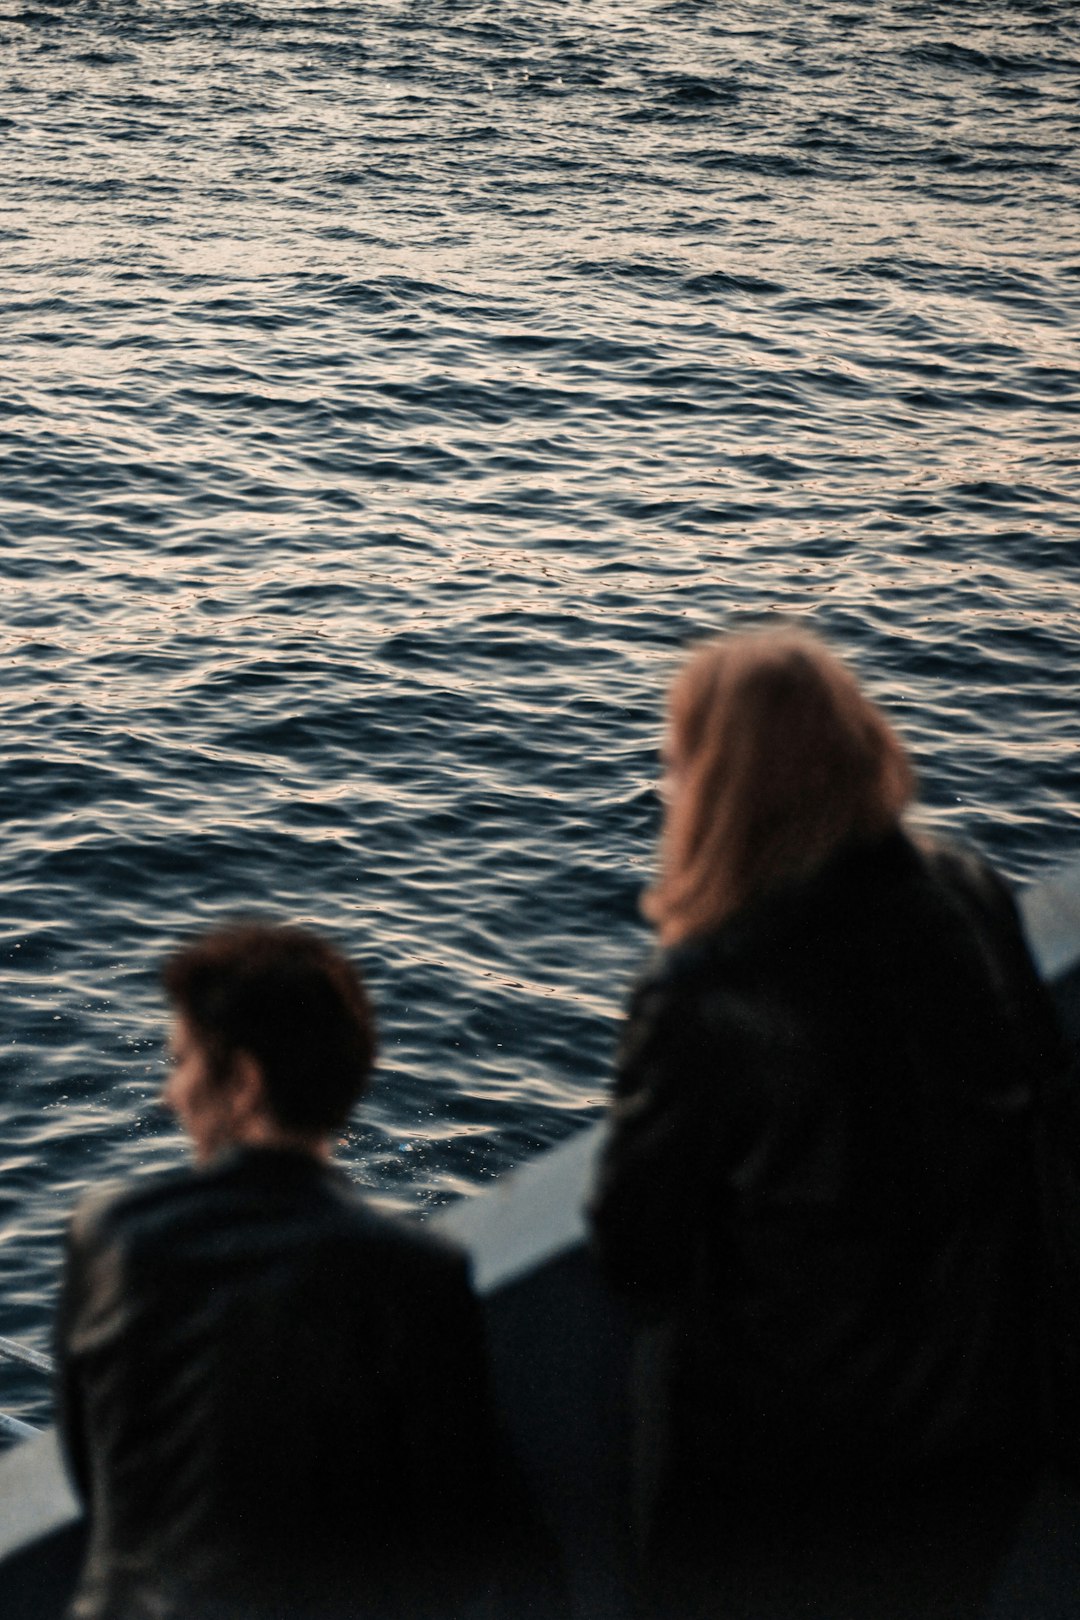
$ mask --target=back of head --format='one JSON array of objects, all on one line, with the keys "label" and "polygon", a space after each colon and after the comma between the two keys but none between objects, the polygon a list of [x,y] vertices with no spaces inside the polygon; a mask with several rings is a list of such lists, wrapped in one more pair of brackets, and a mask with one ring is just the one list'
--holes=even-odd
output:
[{"label": "back of head", "polygon": [[170,999],[205,1048],[214,1075],[223,1077],[237,1053],[249,1053],[261,1066],[268,1105],[278,1124],[296,1132],[323,1133],[340,1128],[367,1085],[375,1053],[375,1031],[371,1005],[360,976],[344,956],[320,937],[300,928],[255,922],[227,926],[191,941],[167,962],[161,976]]},{"label": "back of head", "polygon": [[722,638],[699,647],[677,675],[670,694],[669,741],[677,783],[665,820],[659,881],[646,897],[645,910],[667,943],[714,926],[755,897],[809,876],[845,845],[880,838],[893,828],[914,793],[914,776],[902,743],[843,663],[820,640],[798,629],[773,629]]}]

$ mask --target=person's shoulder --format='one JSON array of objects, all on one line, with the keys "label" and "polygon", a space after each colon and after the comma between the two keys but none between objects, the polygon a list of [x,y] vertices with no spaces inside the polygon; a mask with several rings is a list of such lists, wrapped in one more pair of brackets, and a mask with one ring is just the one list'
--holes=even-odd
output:
[{"label": "person's shoulder", "polygon": [[643,964],[634,981],[633,992],[637,997],[662,1000],[677,999],[684,994],[691,993],[702,980],[712,977],[731,954],[733,929],[727,921],[716,927],[698,932],[670,945],[657,945]]},{"label": "person's shoulder", "polygon": [[390,1272],[408,1274],[412,1279],[428,1278],[434,1286],[440,1279],[449,1286],[468,1286],[469,1262],[466,1253],[460,1246],[412,1216],[381,1211],[372,1206],[341,1172],[336,1171],[333,1178],[336,1198],[344,1221],[356,1241]]},{"label": "person's shoulder", "polygon": [[912,845],[916,856],[929,880],[974,904],[988,914],[999,917],[1013,913],[1015,904],[1011,887],[984,856],[968,845],[935,836],[923,835],[912,839]]},{"label": "person's shoulder", "polygon": [[76,1206],[70,1221],[71,1239],[80,1246],[95,1246],[135,1229],[147,1222],[153,1223],[188,1199],[196,1183],[195,1173],[189,1166],[155,1171],[128,1179],[111,1181],[86,1193]]},{"label": "person's shoulder", "polygon": [[793,888],[762,897],[710,927],[689,935],[675,943],[657,948],[635,981],[634,994],[637,1001],[674,1012],[697,1006],[703,995],[712,996],[719,992],[735,994],[748,982],[753,982],[759,962],[772,963],[778,945],[803,928],[808,905],[801,888]]},{"label": "person's shoulder", "polygon": [[231,1218],[241,1206],[266,1205],[266,1186],[250,1174],[250,1162],[259,1156],[229,1150],[207,1165],[188,1163],[172,1167],[152,1169],[123,1180],[111,1181],[85,1194],[76,1207],[70,1225],[75,1240],[105,1239],[110,1236],[151,1236],[162,1230],[176,1233],[187,1221],[201,1225]]},{"label": "person's shoulder", "polygon": [[640,1038],[644,1032],[662,1031],[686,1024],[700,996],[700,987],[707,974],[708,943],[697,940],[684,944],[656,948],[642,966],[631,986],[627,1002],[628,1026]]}]

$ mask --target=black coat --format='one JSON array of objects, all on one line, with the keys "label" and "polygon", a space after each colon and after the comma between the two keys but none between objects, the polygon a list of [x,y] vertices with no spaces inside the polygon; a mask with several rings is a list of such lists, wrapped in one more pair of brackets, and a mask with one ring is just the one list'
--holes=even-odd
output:
[{"label": "black coat", "polygon": [[507,1553],[528,1541],[527,1511],[492,1418],[479,1314],[461,1254],[447,1244],[369,1211],[338,1172],[302,1154],[239,1149],[206,1169],[152,1176],[82,1204],[71,1225],[58,1330],[60,1430],[89,1518],[89,1554],[73,1613],[80,1620],[229,1617],[456,1615],[498,1591]]},{"label": "black coat", "polygon": [[972,1478],[1020,1470],[1032,1449],[1037,1404],[1031,1346],[1033,1210],[1029,1147],[1030,1106],[1042,1067],[1060,1061],[1059,1033],[1030,961],[1008,890],[980,860],[950,848],[921,848],[899,833],[876,845],[848,850],[810,881],[753,904],[715,931],[660,953],[636,986],[618,1057],[612,1135],[592,1208],[597,1248],[609,1278],[653,1324],[640,1421],[645,1512],[717,1492],[752,1519],[757,1508],[895,1492],[951,1471]]}]

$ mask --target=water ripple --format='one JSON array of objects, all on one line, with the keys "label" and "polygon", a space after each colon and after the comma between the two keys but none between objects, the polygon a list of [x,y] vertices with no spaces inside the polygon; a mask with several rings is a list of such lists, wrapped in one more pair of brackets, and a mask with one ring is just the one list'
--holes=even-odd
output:
[{"label": "water ripple", "polygon": [[[0,663],[5,725],[0,953],[7,1019],[0,1055],[0,1331],[46,1348],[60,1227],[88,1183],[178,1160],[182,1145],[156,1108],[163,1028],[155,967],[180,934],[238,911],[290,916],[329,930],[367,964],[381,1007],[382,1065],[371,1107],[339,1149],[352,1175],[392,1203],[419,1208],[469,1190],[597,1113],[625,983],[647,939],[635,911],[657,830],[656,750],[663,684],[685,640],[769,608],[805,616],[850,650],[913,744],[933,824],[977,840],[1016,878],[1068,857],[1075,837],[1080,648],[1078,102],[1080,28],[1069,0],[837,8],[820,0],[593,4],[472,0],[7,3],[0,14],[4,375],[0,398]],[[16,1379],[1,1403],[40,1421],[48,1395]]]}]

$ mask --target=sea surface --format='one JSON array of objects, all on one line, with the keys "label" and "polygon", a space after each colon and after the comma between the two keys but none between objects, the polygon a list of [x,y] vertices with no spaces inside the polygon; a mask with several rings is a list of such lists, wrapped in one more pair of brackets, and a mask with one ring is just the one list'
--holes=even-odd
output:
[{"label": "sea surface", "polygon": [[[157,965],[183,934],[243,910],[325,928],[366,966],[381,1009],[382,1062],[372,1102],[339,1149],[350,1175],[389,1203],[418,1211],[474,1190],[599,1114],[625,985],[649,942],[636,910],[657,834],[656,755],[665,682],[688,639],[774,610],[806,620],[846,650],[911,742],[931,824],[974,841],[1020,882],[1080,854],[1080,10],[1073,0],[499,0],[256,0],[0,0],[0,805],[0,1333],[46,1350],[63,1221],[90,1183],[180,1161],[183,1143],[158,1108],[164,1020]],[[46,1422],[45,1381],[0,1367],[0,1408]]]}]

